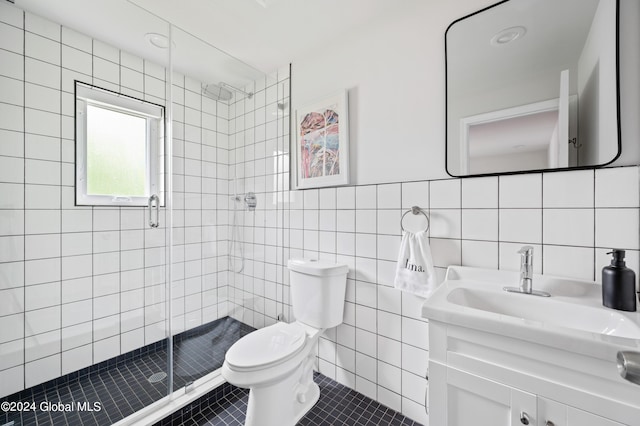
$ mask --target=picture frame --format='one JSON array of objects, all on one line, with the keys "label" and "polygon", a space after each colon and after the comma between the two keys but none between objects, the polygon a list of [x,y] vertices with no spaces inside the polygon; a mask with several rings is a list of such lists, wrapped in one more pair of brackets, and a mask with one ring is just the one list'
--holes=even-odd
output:
[{"label": "picture frame", "polygon": [[345,185],[349,183],[349,146],[348,93],[345,89],[296,109],[295,120],[294,156],[295,160],[294,166],[296,179],[295,184],[297,189],[315,188]]}]

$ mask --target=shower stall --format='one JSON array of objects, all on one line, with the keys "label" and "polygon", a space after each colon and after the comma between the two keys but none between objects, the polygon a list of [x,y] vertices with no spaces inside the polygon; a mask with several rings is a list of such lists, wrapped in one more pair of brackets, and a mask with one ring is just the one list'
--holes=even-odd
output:
[{"label": "shower stall", "polygon": [[[284,280],[284,204],[289,172],[282,167],[288,151],[288,116],[277,106],[289,103],[289,68],[266,75],[137,5],[135,1],[114,1],[116,10],[87,9],[89,13],[118,13],[136,25],[109,36],[67,24],[63,15],[35,0],[17,1],[15,5],[0,2],[0,26],[22,42],[1,49],[7,59],[0,74],[26,96],[20,98],[0,93],[0,104],[25,124],[0,123],[2,135],[24,146],[20,153],[0,157],[4,164],[22,170],[23,177],[2,173],[0,183],[0,299],[0,400],[8,409],[0,411],[0,425],[41,424],[150,424],[223,383],[218,371],[227,349],[241,336],[289,315]],[[163,147],[156,156],[161,186],[148,206],[129,206],[127,197],[115,193],[108,204],[78,205],[74,195],[78,163],[74,127],[77,123],[75,81],[139,102],[143,101],[164,107],[163,130],[156,142]]]}]

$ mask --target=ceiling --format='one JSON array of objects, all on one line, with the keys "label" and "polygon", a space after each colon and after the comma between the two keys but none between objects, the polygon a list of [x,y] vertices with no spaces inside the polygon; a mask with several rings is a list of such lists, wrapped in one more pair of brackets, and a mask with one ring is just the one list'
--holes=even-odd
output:
[{"label": "ceiling", "polygon": [[266,73],[270,73],[288,64],[295,58],[318,49],[329,49],[347,33],[365,25],[372,25],[383,20],[398,8],[398,3],[387,0],[176,0],[15,0],[16,6],[40,16],[135,54],[164,64],[168,63],[168,52],[150,46],[143,36],[150,32],[169,35],[168,22],[174,25],[174,69],[206,82],[222,81],[241,86]]}]

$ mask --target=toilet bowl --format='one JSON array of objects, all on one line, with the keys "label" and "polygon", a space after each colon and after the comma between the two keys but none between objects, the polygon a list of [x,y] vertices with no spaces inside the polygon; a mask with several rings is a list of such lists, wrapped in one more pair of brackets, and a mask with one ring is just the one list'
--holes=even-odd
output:
[{"label": "toilet bowl", "polygon": [[289,261],[292,308],[297,320],[291,323],[280,322],[258,330],[240,339],[227,351],[221,374],[230,383],[236,386],[250,389],[245,426],[294,426],[318,400],[320,393],[318,385],[313,382],[313,369],[318,339],[326,328],[334,327],[342,322],[348,266],[305,259],[293,259]]}]

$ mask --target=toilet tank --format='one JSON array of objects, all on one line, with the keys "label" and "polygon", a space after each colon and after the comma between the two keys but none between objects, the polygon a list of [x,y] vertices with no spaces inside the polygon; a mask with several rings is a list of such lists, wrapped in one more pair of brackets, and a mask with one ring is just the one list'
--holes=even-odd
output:
[{"label": "toilet tank", "polygon": [[296,320],[314,328],[323,329],[334,327],[342,323],[343,318],[348,266],[314,259],[290,259],[287,266],[290,271],[291,303]]}]

